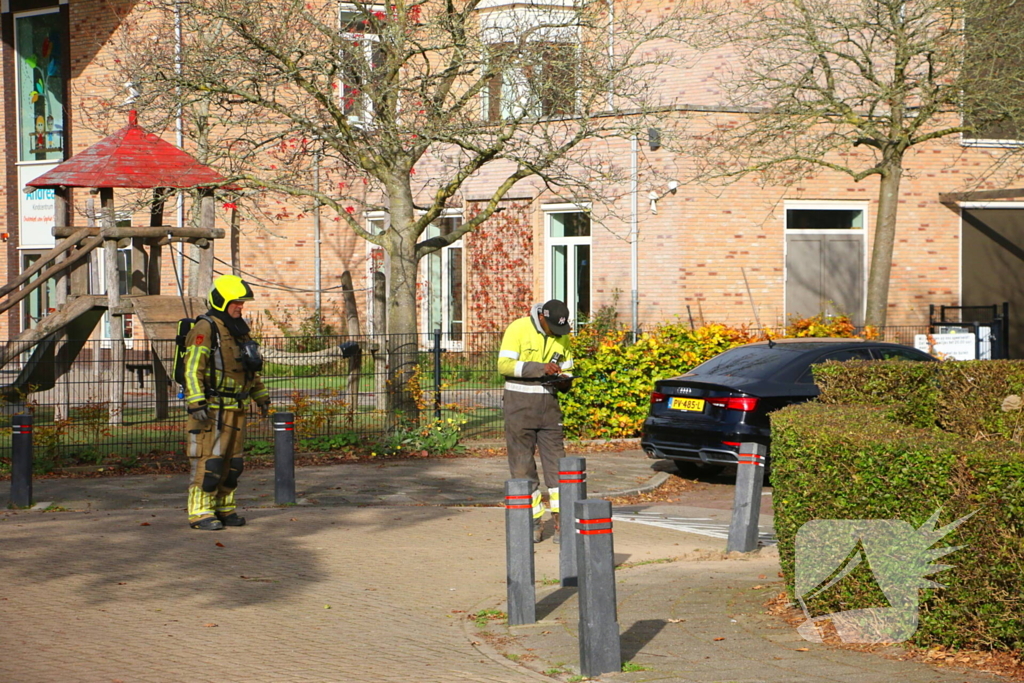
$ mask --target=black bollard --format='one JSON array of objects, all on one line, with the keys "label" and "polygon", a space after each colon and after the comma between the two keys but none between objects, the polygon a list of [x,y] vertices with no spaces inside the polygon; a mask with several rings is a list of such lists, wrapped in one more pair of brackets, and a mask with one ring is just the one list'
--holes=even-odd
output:
[{"label": "black bollard", "polygon": [[[586,459],[582,457],[565,457],[559,459],[559,499],[560,509],[571,513],[562,519],[571,522],[575,501],[587,499],[586,474]],[[560,578],[562,587],[578,586],[577,561],[574,524],[570,523],[562,523],[560,531]]]},{"label": "black bollard", "polygon": [[743,442],[739,449],[734,503],[726,551],[752,552],[758,548],[759,521],[766,449],[766,445],[749,442]]},{"label": "black bollard", "polygon": [[614,549],[610,502],[603,500],[584,500],[574,503],[576,543],[579,589],[579,625],[580,671],[584,677],[595,677],[607,673],[621,671],[621,651],[619,626],[617,622],[617,611],[614,569]]},{"label": "black bollard", "polygon": [[510,479],[505,482],[507,577],[507,599],[508,625],[532,624],[536,622],[534,545],[532,535],[533,530],[532,499],[533,482],[528,479]]},{"label": "black bollard", "polygon": [[32,446],[33,416],[29,414],[12,416],[11,492],[10,499],[10,505],[14,508],[26,508],[32,506],[32,479],[33,459]]},{"label": "black bollard", "polygon": [[289,412],[275,412],[273,416],[275,466],[275,504],[292,504],[296,503],[294,456],[295,435],[294,430],[294,414]]}]

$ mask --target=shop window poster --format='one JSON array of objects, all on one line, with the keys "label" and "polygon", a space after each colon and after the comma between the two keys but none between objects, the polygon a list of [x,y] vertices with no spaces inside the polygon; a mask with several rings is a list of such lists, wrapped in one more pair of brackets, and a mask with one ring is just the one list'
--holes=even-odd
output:
[{"label": "shop window poster", "polygon": [[64,99],[63,66],[64,52],[59,12],[47,12],[16,17],[16,42],[18,73],[18,100],[21,161],[43,161],[62,160],[64,144]]}]

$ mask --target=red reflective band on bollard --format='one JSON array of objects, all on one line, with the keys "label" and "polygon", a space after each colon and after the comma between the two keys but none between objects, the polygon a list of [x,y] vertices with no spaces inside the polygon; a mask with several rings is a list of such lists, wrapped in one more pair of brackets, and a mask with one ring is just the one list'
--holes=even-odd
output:
[{"label": "red reflective band on bollard", "polygon": [[744,464],[762,466],[764,465],[764,457],[755,453],[750,454],[739,454],[737,457],[738,464]]},{"label": "red reflective band on bollard", "polygon": [[[600,518],[596,519],[577,519],[576,533],[583,535],[606,534],[612,533],[611,522],[612,524],[612,518]],[[583,525],[603,525],[608,524],[608,528],[582,528]]]},{"label": "red reflective band on bollard", "polygon": [[611,523],[613,519],[609,518],[600,518],[596,519],[580,519],[576,520],[578,524],[590,524]]},{"label": "red reflective band on bollard", "polygon": [[[584,483],[585,479],[585,475],[584,471],[559,471],[559,483],[561,484]],[[572,478],[565,478],[570,477]]]},{"label": "red reflective band on bollard", "polygon": [[[506,502],[505,507],[508,509],[522,509],[533,508],[532,503],[523,505],[521,504],[510,504]],[[533,496],[531,495],[515,495],[513,496],[506,496],[506,501],[516,500],[532,500]]]},{"label": "red reflective band on bollard", "polygon": [[16,425],[12,427],[12,434],[30,434],[32,431],[32,425]]}]

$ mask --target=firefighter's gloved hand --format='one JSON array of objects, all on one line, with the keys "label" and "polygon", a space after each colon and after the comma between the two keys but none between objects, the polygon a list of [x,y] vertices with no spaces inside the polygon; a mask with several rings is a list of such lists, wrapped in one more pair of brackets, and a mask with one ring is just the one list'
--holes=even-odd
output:
[{"label": "firefighter's gloved hand", "polygon": [[266,418],[270,416],[270,402],[266,402],[258,405],[260,412],[261,418]]},{"label": "firefighter's gloved hand", "polygon": [[359,351],[359,343],[350,341],[339,345],[343,357],[348,358],[356,355]]},{"label": "firefighter's gloved hand", "polygon": [[189,409],[189,415],[196,420],[203,423],[207,423],[211,421],[211,417],[208,410],[207,405],[202,406],[194,409]]}]

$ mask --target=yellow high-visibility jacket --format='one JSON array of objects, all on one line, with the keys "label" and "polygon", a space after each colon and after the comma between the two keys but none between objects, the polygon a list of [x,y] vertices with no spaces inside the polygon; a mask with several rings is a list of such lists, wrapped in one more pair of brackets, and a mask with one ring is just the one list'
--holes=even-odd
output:
[{"label": "yellow high-visibility jacket", "polygon": [[540,306],[535,306],[530,315],[513,321],[506,330],[503,337],[497,363],[498,372],[507,378],[505,388],[512,390],[532,390],[541,389],[537,382],[545,376],[544,367],[556,353],[561,354],[560,366],[563,374],[570,374],[573,363],[569,347],[570,336],[546,336],[541,329],[538,314]]},{"label": "yellow high-visibility jacket", "polygon": [[269,392],[258,375],[247,374],[242,365],[239,344],[221,321],[211,316],[210,320],[217,326],[217,348],[213,349],[213,331],[208,320],[201,318],[194,324],[186,339],[185,364],[185,399],[190,409],[201,407],[204,402],[214,409],[242,410],[246,408],[249,398],[260,405],[269,401]]}]

